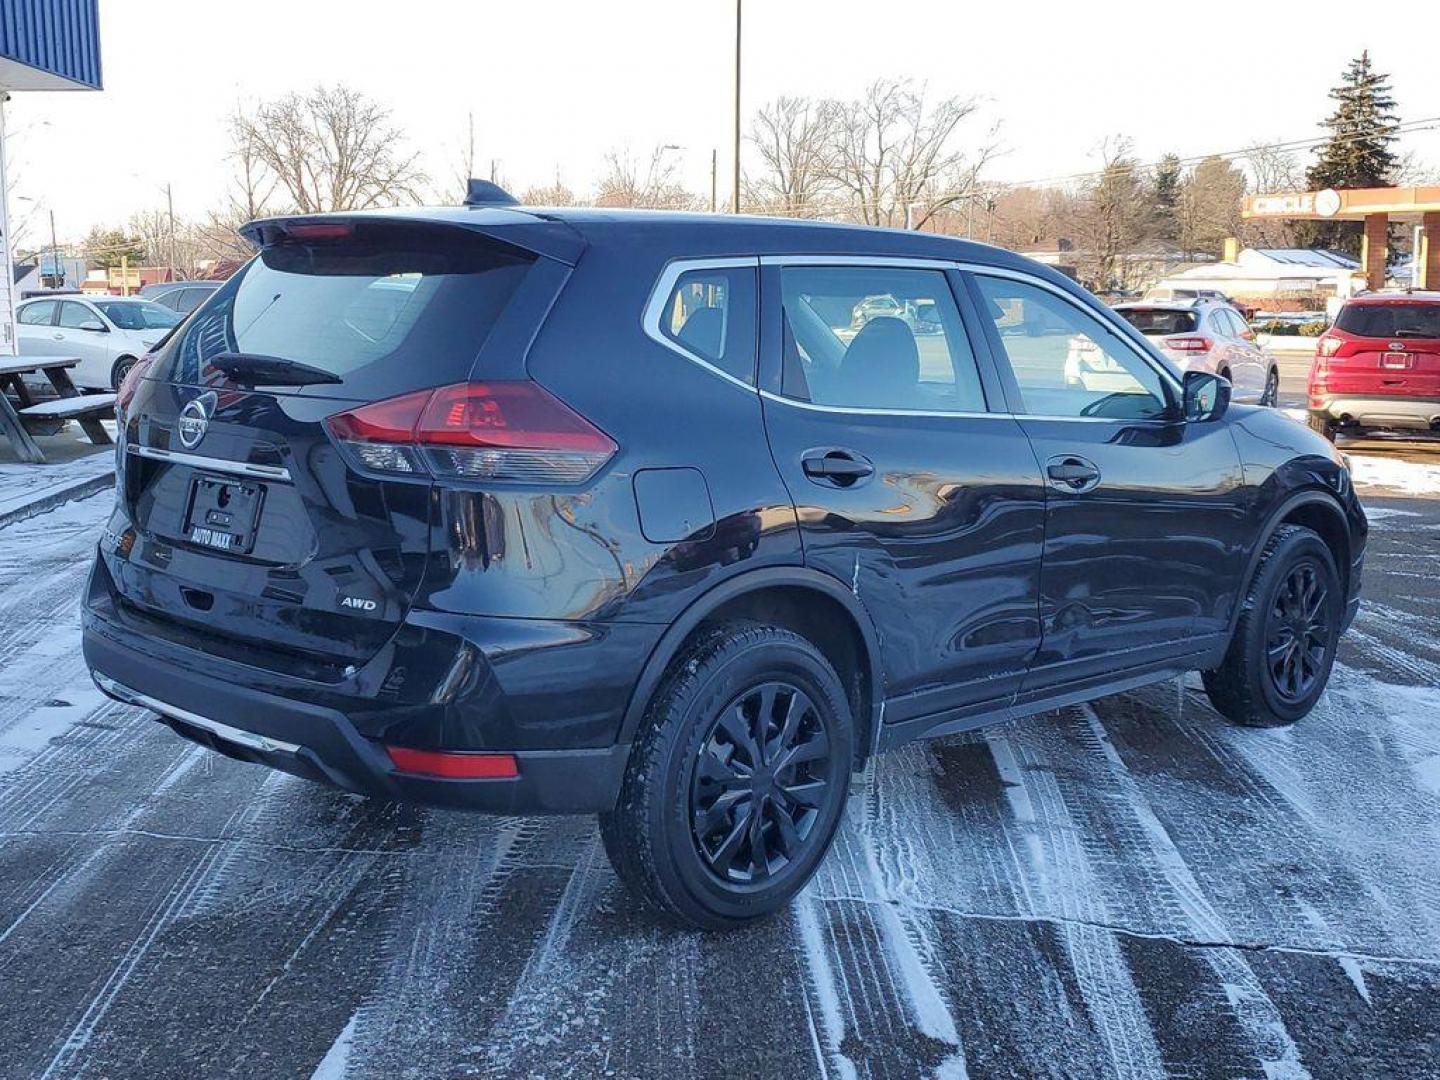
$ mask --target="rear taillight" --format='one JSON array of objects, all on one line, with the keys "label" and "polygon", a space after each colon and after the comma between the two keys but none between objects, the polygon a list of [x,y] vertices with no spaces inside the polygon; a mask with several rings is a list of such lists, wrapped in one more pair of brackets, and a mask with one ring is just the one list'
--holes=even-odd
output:
[{"label": "rear taillight", "polygon": [[1328,357],[1334,356],[1340,349],[1343,343],[1341,339],[1327,334],[1320,337],[1317,342],[1317,354],[1321,356]]},{"label": "rear taillight", "polygon": [[154,361],[154,354],[147,354],[131,366],[123,378],[118,388],[115,408],[117,424],[123,424],[125,412],[147,370]]},{"label": "rear taillight", "polygon": [[1178,352],[1201,353],[1207,352],[1212,348],[1212,343],[1209,339],[1202,336],[1172,336],[1162,339],[1165,347]]},{"label": "rear taillight", "polygon": [[508,381],[460,384],[415,392],[334,415],[325,421],[329,432],[352,463],[363,470],[390,474],[529,483],[580,483],[592,477],[618,449],[607,435],[532,381]]}]

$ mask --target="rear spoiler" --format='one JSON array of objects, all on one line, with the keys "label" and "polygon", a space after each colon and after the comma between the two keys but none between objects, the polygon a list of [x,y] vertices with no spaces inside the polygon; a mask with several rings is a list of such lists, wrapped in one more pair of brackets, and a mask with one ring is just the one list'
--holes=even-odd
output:
[{"label": "rear spoiler", "polygon": [[336,229],[369,221],[379,221],[465,229],[573,267],[587,245],[579,233],[566,223],[521,209],[489,204],[459,210],[425,208],[282,216],[253,220],[239,227],[238,233],[258,249],[293,239],[302,239],[307,232],[319,239],[329,228]]}]

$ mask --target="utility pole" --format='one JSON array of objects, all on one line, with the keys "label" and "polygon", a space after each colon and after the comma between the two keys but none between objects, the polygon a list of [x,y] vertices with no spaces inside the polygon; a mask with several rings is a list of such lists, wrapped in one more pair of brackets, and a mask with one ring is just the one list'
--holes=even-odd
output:
[{"label": "utility pole", "polygon": [[715,213],[718,207],[717,198],[718,162],[718,148],[712,148],[711,189],[711,212]]},{"label": "utility pole", "polygon": [[177,280],[175,236],[175,221],[171,185],[167,182],[166,188],[168,212],[169,236],[169,251],[170,277],[171,281]]},{"label": "utility pole", "polygon": [[732,211],[737,215],[740,211],[741,161],[740,157],[741,143],[741,78],[742,0],[736,0],[735,15],[735,75],[734,82],[733,181],[734,189],[733,194]]},{"label": "utility pole", "polygon": [[51,287],[58,287],[62,275],[59,265],[58,244],[56,238],[55,212],[50,208],[49,215],[51,238],[51,258],[52,280],[56,283]]}]

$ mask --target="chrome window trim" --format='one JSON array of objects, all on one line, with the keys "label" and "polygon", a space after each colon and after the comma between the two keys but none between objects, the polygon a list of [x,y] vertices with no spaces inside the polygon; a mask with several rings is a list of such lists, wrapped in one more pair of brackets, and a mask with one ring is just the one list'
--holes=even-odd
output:
[{"label": "chrome window trim", "polygon": [[290,483],[292,479],[288,469],[282,466],[268,466],[169,450],[151,446],[128,444],[126,448],[127,452],[149,459],[174,464],[182,464],[204,469]]},{"label": "chrome window trim", "polygon": [[922,410],[891,410],[852,406],[824,405],[785,397],[766,390],[760,390],[760,396],[769,401],[810,411],[835,414],[888,417],[935,417],[968,419],[987,418],[1015,418],[1012,414],[1003,412],[944,411]]},{"label": "chrome window trim", "polygon": [[961,266],[953,260],[925,257],[827,254],[821,255],[783,254],[762,256],[758,259],[761,266],[834,266],[891,267],[899,269],[927,269],[943,271]]},{"label": "chrome window trim", "polygon": [[112,697],[207,731],[228,742],[265,752],[299,753],[301,745],[237,728],[170,704],[134,690],[97,671],[93,676],[95,683],[103,692]]},{"label": "chrome window trim", "polygon": [[[680,276],[693,271],[741,268],[757,269],[761,260],[755,256],[676,259],[666,264],[652,289],[642,314],[642,329],[647,336],[661,345],[727,382],[751,393],[757,391],[754,382],[740,379],[680,344],[661,330],[661,322],[665,305]],[[759,290],[757,282],[755,299],[757,312],[759,308]]]},{"label": "chrome window trim", "polygon": [[892,410],[815,404],[786,397],[761,389],[759,394],[764,400],[809,411],[837,414],[901,418],[910,417],[932,417],[968,419],[999,418],[1017,421],[1056,421],[1109,424],[1140,425],[1175,423],[1174,419],[1158,418],[1126,418],[1092,417],[1037,414],[1018,414],[1006,411],[988,412],[935,411],[923,410]]}]

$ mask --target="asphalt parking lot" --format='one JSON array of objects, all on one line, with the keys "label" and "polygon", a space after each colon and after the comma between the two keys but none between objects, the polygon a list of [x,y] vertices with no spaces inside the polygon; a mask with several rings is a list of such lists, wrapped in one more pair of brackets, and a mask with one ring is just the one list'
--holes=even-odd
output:
[{"label": "asphalt parking lot", "polygon": [[362,800],[211,754],[180,740],[136,709],[107,702],[88,684],[79,650],[76,608],[92,542],[112,497],[105,493],[0,530],[0,1072],[4,1077],[859,1076],[1430,1076],[1440,1068],[1440,446],[1371,441],[1349,447],[1373,524],[1365,603],[1320,707],[1292,731],[1228,728],[1194,688],[1173,683],[902,751],[882,760],[874,788],[855,796],[835,852],[789,914],[728,937],[678,933],[637,912],[609,869],[590,819],[495,819]]}]

